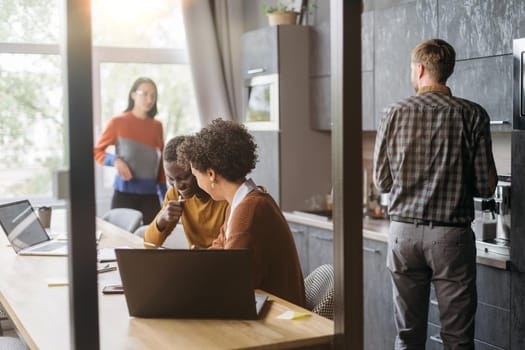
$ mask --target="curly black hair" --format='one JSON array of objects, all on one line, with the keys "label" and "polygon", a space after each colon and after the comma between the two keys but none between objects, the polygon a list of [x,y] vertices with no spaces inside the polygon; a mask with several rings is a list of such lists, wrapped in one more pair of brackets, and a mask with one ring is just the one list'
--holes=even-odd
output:
[{"label": "curly black hair", "polygon": [[186,140],[187,136],[176,136],[168,141],[164,147],[163,156],[164,161],[169,162],[176,162],[178,158],[177,155],[177,150],[178,146],[184,142]]},{"label": "curly black hair", "polygon": [[178,158],[178,162],[185,164],[191,163],[191,166],[201,172],[212,169],[227,180],[234,182],[240,180],[244,179],[249,172],[254,169],[258,158],[256,151],[257,146],[253,140],[253,138],[244,125],[237,122],[223,120],[220,118],[214,120],[206,127],[194,135],[189,137],[177,148]]}]

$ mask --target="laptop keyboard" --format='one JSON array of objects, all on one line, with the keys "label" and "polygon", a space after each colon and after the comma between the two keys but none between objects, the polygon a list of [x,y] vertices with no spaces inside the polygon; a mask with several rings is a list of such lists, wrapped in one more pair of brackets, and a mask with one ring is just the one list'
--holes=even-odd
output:
[{"label": "laptop keyboard", "polygon": [[38,251],[51,251],[64,247],[65,243],[63,242],[54,242],[37,248]]}]

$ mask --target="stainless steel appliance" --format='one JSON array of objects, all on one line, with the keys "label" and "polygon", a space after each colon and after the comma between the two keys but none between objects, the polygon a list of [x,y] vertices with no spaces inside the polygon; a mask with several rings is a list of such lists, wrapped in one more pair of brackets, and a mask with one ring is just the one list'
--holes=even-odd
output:
[{"label": "stainless steel appliance", "polygon": [[[525,152],[523,152],[523,146],[525,143],[525,44],[525,38],[522,38],[513,40],[513,90],[514,94],[513,101],[513,127],[511,143],[511,172],[514,182],[512,185],[512,219],[510,239],[512,242],[510,258],[513,268],[521,273],[525,272],[525,214],[525,203],[523,199],[525,196]],[[515,285],[521,285],[521,282]]]},{"label": "stainless steel appliance", "polygon": [[475,219],[471,225],[476,236],[478,250],[494,253],[506,256],[510,255],[511,212],[511,176],[498,176],[498,183],[493,198],[475,198]]},{"label": "stainless steel appliance", "polygon": [[497,214],[497,224],[496,237],[499,239],[509,241],[510,239],[511,215],[511,187],[510,178],[506,181],[500,177],[496,191],[494,196],[495,200],[495,211]]},{"label": "stainless steel appliance", "polygon": [[475,212],[475,218],[472,224],[472,228],[478,241],[493,241],[496,237],[497,220],[495,210],[496,205],[494,198],[474,198]]}]

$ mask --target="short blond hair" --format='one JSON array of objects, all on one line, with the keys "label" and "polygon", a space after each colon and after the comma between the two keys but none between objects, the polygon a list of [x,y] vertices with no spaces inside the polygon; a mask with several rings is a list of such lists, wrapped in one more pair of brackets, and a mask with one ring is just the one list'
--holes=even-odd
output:
[{"label": "short blond hair", "polygon": [[441,39],[432,39],[419,43],[412,51],[411,59],[413,63],[418,63],[423,65],[427,70],[432,78],[433,78],[440,83],[446,83],[447,80],[454,71],[455,61],[455,56],[456,56],[454,48],[447,42]]}]

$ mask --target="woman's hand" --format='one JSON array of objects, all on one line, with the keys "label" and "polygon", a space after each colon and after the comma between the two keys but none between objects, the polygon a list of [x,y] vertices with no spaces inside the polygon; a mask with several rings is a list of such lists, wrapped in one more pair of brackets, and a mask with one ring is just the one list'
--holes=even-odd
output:
[{"label": "woman's hand", "polygon": [[126,181],[128,181],[132,179],[132,173],[129,167],[125,161],[120,158],[116,158],[114,163],[114,167],[115,167],[119,176],[121,177]]},{"label": "woman's hand", "polygon": [[183,208],[183,201],[170,200],[166,206],[161,212],[157,219],[157,226],[160,231],[164,230],[168,224],[178,222],[182,214]]}]

